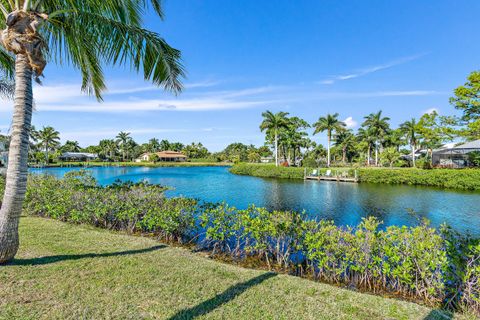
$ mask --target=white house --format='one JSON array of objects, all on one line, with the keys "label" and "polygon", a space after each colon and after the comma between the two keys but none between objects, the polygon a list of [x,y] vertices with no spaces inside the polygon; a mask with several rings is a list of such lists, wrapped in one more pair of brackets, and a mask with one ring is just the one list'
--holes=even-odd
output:
[{"label": "white house", "polygon": [[187,160],[187,156],[180,152],[172,151],[160,151],[162,152],[150,153],[145,153],[135,160],[137,162],[147,162],[151,161],[151,156],[155,154],[157,155],[157,157],[158,161],[163,162],[183,162]]}]

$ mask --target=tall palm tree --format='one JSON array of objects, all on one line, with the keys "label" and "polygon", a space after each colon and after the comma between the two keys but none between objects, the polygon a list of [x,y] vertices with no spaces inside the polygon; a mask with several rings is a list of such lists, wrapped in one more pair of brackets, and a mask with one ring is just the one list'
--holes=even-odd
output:
[{"label": "tall palm tree", "polygon": [[38,82],[48,61],[70,64],[82,73],[82,90],[100,100],[106,87],[102,65],[118,65],[129,66],[133,69],[144,74],[145,79],[174,92],[179,92],[182,87],[180,79],[183,75],[183,68],[180,63],[180,52],[170,46],[156,33],[143,29],[142,18],[148,8],[152,7],[159,18],[164,17],[159,0],[0,0],[0,10],[4,17],[0,22],[0,67],[10,68],[15,60],[15,98],[6,186],[0,214],[0,263],[11,260],[18,250],[18,224],[26,189],[27,175],[28,141],[31,123],[33,102],[32,85],[33,77]]},{"label": "tall palm tree", "polygon": [[275,161],[277,167],[279,165],[278,160],[278,140],[279,130],[287,127],[289,122],[287,117],[289,113],[285,112],[272,113],[272,112],[268,110],[262,113],[263,120],[260,126],[260,129],[262,132],[266,130],[268,134],[273,134],[274,142],[274,147]]},{"label": "tall palm tree", "polygon": [[331,142],[333,133],[341,130],[346,127],[346,124],[338,119],[339,113],[329,114],[325,117],[320,117],[317,122],[314,123],[313,126],[315,128],[314,135],[321,132],[327,131],[327,166],[330,167],[331,159]]},{"label": "tall palm tree", "polygon": [[380,144],[382,140],[389,131],[389,126],[388,121],[391,119],[388,117],[382,117],[382,112],[381,110],[376,113],[372,113],[364,118],[365,120],[362,125],[363,126],[368,128],[368,130],[373,136],[375,140],[375,164],[377,167],[379,163],[378,160],[379,160],[378,155]]},{"label": "tall palm tree", "polygon": [[132,139],[129,132],[125,132],[121,131],[116,137],[117,140],[116,140],[119,146],[122,153],[122,161],[125,161],[126,159],[126,154],[128,150],[129,141]]},{"label": "tall palm tree", "polygon": [[44,127],[40,130],[38,132],[38,138],[39,144],[43,149],[45,153],[46,164],[47,163],[49,162],[49,151],[52,151],[59,146],[60,142],[60,133],[57,131],[52,127],[48,126],[49,127]]},{"label": "tall palm tree", "polygon": [[412,158],[412,162],[414,168],[416,166],[415,161],[415,153],[416,147],[418,143],[418,132],[417,134],[418,125],[414,117],[410,121],[406,121],[400,125],[400,129],[403,133],[411,148]]}]

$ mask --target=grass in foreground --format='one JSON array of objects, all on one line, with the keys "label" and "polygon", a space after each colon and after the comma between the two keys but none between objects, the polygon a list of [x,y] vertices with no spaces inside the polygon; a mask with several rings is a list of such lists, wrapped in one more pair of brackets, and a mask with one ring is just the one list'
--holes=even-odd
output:
[{"label": "grass in foreground", "polygon": [[43,319],[111,318],[134,319],[143,318],[176,319],[211,318],[222,319],[428,319],[466,319],[466,316],[453,316],[412,303],[363,294],[295,277],[247,269],[214,261],[180,248],[165,246],[149,238],[134,237],[85,226],[77,226],[40,218],[23,217],[20,230],[22,242],[19,254],[12,264],[0,267],[0,319]]}]

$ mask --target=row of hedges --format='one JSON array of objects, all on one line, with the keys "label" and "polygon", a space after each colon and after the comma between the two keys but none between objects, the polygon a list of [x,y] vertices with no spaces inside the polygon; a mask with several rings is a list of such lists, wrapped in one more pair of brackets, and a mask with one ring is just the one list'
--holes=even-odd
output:
[{"label": "row of hedges", "polygon": [[[410,168],[400,168],[396,169],[384,168],[360,168],[356,169],[348,168],[332,168],[331,171],[346,172],[352,177],[356,171],[360,182],[372,183],[416,185],[429,186],[453,189],[474,190],[480,190],[480,169],[435,169],[429,170]],[[230,170],[233,174],[247,175],[270,178],[303,179],[304,177],[305,168],[287,167],[276,167],[272,165],[246,164],[242,163],[233,166]],[[323,168],[320,171],[323,175],[327,169]],[[312,169],[306,169],[310,173]]]},{"label": "row of hedges", "polygon": [[301,213],[285,211],[270,211],[252,206],[245,210],[239,210],[224,204],[201,204],[194,200],[183,198],[164,198],[164,187],[140,183],[120,183],[101,188],[89,174],[80,171],[68,173],[63,180],[47,176],[30,176],[25,204],[25,213],[53,218],[72,223],[83,223],[109,229],[152,235],[168,241],[196,243],[198,247],[237,261],[253,261],[270,269],[278,270],[373,292],[388,292],[418,299],[433,305],[443,305],[451,308],[468,310],[480,314],[480,240],[459,235],[446,227],[439,230],[433,229],[426,223],[413,227],[402,227],[392,226],[385,229],[379,228],[380,222],[373,217],[364,220],[357,227],[337,227],[332,222],[311,220]]}]

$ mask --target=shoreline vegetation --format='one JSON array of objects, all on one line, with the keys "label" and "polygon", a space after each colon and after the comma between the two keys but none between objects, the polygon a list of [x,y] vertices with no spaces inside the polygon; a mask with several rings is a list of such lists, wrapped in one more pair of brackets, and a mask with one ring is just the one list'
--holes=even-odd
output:
[{"label": "shoreline vegetation", "polygon": [[[367,183],[386,184],[401,184],[423,186],[438,187],[448,189],[471,190],[480,190],[480,169],[431,169],[405,168],[392,168],[362,167],[354,168],[350,167],[348,168],[324,168],[316,169],[321,174],[325,174],[326,170],[330,170],[333,172],[347,172],[351,177],[356,170],[358,176],[359,182]],[[298,179],[304,179],[305,169],[309,173],[316,168],[292,167],[279,167],[269,164],[258,164],[240,163],[233,165],[230,169],[231,173],[239,175],[246,175],[265,178]]]},{"label": "shoreline vegetation", "polygon": [[107,318],[130,319],[148,318],[161,319],[233,319],[241,317],[251,319],[306,319],[317,318],[334,320],[347,319],[377,320],[384,319],[475,319],[471,316],[438,310],[410,302],[361,293],[288,275],[249,269],[208,259],[203,253],[196,253],[174,246],[166,246],[151,238],[133,236],[83,225],[76,225],[48,219],[24,216],[20,223],[21,246],[18,255],[9,265],[3,266],[0,275],[0,319],[75,319],[79,318],[100,319]]},{"label": "shoreline vegetation", "polygon": [[[239,210],[226,204],[205,204],[189,198],[164,198],[165,187],[143,183],[117,183],[101,188],[92,176],[85,171],[67,173],[64,179],[58,179],[51,176],[30,176],[24,208],[24,214],[49,218],[76,224],[82,224],[154,238],[164,242],[183,246],[197,252],[201,252],[226,262],[298,276],[366,292],[411,300],[430,306],[446,308],[454,312],[480,313],[480,292],[477,284],[480,278],[480,240],[457,234],[447,227],[438,230],[430,227],[426,221],[414,227],[391,226],[383,230],[379,227],[381,222],[369,217],[356,227],[337,227],[331,222],[310,220],[300,213],[285,211],[272,211],[252,206],[245,210]],[[0,191],[5,187],[0,178]]]},{"label": "shoreline vegetation", "polygon": [[234,165],[228,162],[200,162],[196,161],[180,162],[117,162],[102,162],[90,161],[88,162],[59,162],[40,165],[32,164],[29,165],[30,168],[47,168],[70,167],[77,167],[81,168],[86,167],[209,167],[207,166],[226,167]]}]

